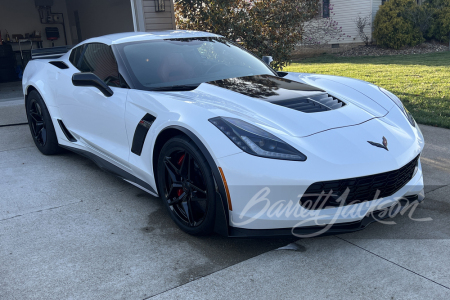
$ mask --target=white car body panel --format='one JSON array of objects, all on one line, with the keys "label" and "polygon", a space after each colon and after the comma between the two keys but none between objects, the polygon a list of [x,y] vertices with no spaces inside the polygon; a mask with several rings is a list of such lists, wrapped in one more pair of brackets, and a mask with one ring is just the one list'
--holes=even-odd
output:
[{"label": "white car body panel", "polygon": [[[250,229],[266,229],[291,228],[305,221],[301,226],[327,224],[333,220],[337,223],[353,222],[358,220],[346,216],[336,208],[324,209],[320,211],[317,218],[259,214],[262,204],[245,209],[249,202],[261,189],[270,188],[270,203],[291,200],[301,210],[299,199],[308,187],[315,182],[358,177],[387,172],[401,168],[420,154],[424,146],[424,139],[418,126],[413,127],[392,100],[372,84],[353,79],[333,76],[301,73],[290,73],[284,78],[318,87],[346,103],[344,107],[330,111],[308,114],[247,96],[205,82],[193,91],[177,92],[159,92],[111,87],[115,95],[107,97],[95,87],[79,87],[72,84],[72,74],[80,72],[69,61],[70,51],[56,60],[67,63],[68,69],[59,69],[48,63],[47,59],[30,61],[24,73],[23,88],[25,96],[31,87],[37,90],[45,101],[53,121],[59,144],[92,153],[147,183],[153,190],[137,185],[156,196],[157,190],[154,172],[153,159],[155,142],[161,132],[168,128],[183,128],[196,136],[208,151],[217,167],[222,168],[228,183],[233,210],[228,212],[231,227]],[[307,161],[276,160],[254,156],[242,151],[227,137],[207,120],[218,116],[237,118],[261,128],[278,137],[307,156]],[[189,31],[169,31],[150,33],[124,33],[90,39],[82,43],[103,43],[108,45],[167,38],[204,37],[218,37],[213,34]],[[423,178],[420,162],[418,171],[408,183],[393,195],[383,199],[383,206],[388,207],[396,203],[399,196],[423,194]],[[137,125],[146,113],[156,117],[147,134],[141,155],[134,155],[130,150]],[[374,201],[356,204],[363,213],[362,218],[380,203]],[[62,119],[67,128],[78,141],[70,142],[57,124]],[[389,142],[389,151],[372,146],[367,141],[381,142],[383,135]]]}]

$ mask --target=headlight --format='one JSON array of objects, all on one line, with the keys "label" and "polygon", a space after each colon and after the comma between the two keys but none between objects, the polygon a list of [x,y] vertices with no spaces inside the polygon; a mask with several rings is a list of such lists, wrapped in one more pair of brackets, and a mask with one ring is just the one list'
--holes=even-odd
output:
[{"label": "headlight", "polygon": [[406,117],[412,126],[415,127],[416,125],[416,123],[413,117],[410,112],[406,109],[401,101],[397,96],[383,88],[379,87],[380,91],[381,91],[392,100],[393,100],[395,104],[399,107]]},{"label": "headlight", "polygon": [[308,158],[305,155],[272,134],[239,119],[223,117],[217,117],[208,120],[220,130],[237,146],[245,152],[257,156],[276,159],[299,161],[304,161]]}]

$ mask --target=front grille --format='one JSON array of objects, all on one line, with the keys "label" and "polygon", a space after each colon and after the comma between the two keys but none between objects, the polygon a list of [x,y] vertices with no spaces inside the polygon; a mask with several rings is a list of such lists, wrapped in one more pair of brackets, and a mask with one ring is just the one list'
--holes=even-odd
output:
[{"label": "front grille", "polygon": [[[413,178],[415,167],[418,165],[419,155],[416,158],[398,170],[372,175],[361,177],[321,182],[317,182],[309,186],[305,193],[300,200],[300,204],[304,207],[310,209],[318,209],[330,206],[340,206],[340,202],[337,201],[349,187],[349,193],[342,205],[356,204],[361,202],[374,200],[390,196],[394,194],[409,182]],[[375,197],[379,190],[379,196]],[[326,199],[328,194],[332,194]]]},{"label": "front grille", "polygon": [[306,113],[313,113],[327,111],[337,109],[341,107],[345,106],[345,103],[338,99],[328,94],[327,93],[301,98],[277,101],[271,103],[282,106],[296,110]]}]

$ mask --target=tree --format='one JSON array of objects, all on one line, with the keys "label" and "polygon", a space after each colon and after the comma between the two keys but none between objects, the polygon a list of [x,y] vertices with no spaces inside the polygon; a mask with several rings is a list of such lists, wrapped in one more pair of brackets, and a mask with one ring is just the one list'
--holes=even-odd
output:
[{"label": "tree", "polygon": [[342,32],[342,27],[337,26],[339,25],[337,21],[332,18],[335,14],[333,11],[334,5],[330,4],[328,8],[328,16],[324,18],[319,14],[314,18],[303,24],[302,31],[302,40],[301,42],[302,46],[306,46],[309,47],[313,46],[320,47],[327,44],[332,41],[337,42],[346,37],[351,37]]},{"label": "tree", "polygon": [[303,29],[306,22],[312,19],[318,14],[319,4],[317,0],[200,0],[175,0],[175,11],[177,28],[181,29],[207,31],[219,34],[235,42],[239,43],[259,57],[270,54],[274,58],[273,67],[278,70],[289,64],[291,54],[295,46],[301,42]]}]

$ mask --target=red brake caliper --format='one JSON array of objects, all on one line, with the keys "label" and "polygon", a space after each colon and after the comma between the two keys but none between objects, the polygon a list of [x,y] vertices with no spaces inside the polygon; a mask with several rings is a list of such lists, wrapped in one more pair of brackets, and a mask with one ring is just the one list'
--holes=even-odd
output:
[{"label": "red brake caliper", "polygon": [[[183,154],[178,161],[178,165],[181,166],[181,164],[182,164],[185,157],[185,154]],[[182,195],[183,191],[182,187],[181,189],[180,187],[177,191],[177,196],[180,197]]]}]

